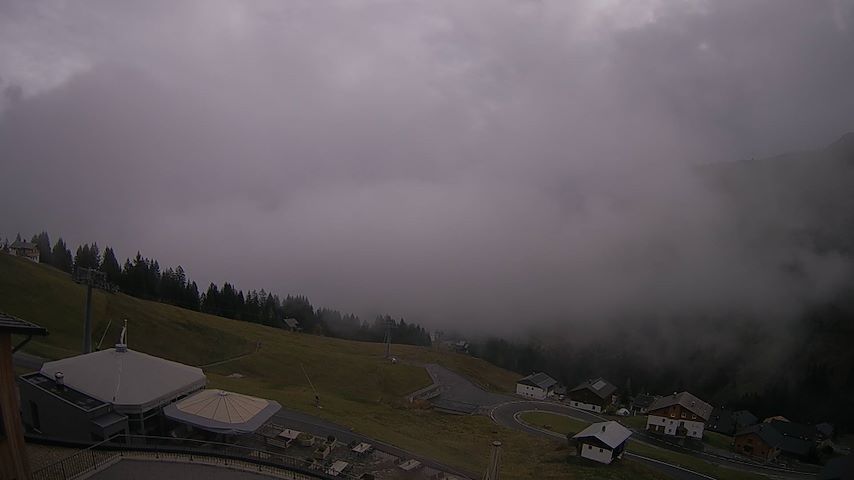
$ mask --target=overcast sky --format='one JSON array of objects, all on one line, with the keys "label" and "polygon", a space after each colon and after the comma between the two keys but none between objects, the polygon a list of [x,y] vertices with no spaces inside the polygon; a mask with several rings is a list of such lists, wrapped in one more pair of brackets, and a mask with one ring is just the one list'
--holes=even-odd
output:
[{"label": "overcast sky", "polygon": [[631,314],[744,308],[770,315],[832,290],[848,263],[833,256],[808,256],[804,284],[778,276],[775,253],[743,245],[723,200],[694,182],[689,166],[822,147],[854,127],[854,1],[459,0],[397,1],[74,1],[0,0],[0,236],[30,235],[44,229],[73,243],[96,241],[113,246],[122,259],[139,251],[167,265],[182,264],[194,280],[308,295],[314,303],[366,315],[383,312],[436,326],[515,329],[527,323],[570,325],[574,321]]}]

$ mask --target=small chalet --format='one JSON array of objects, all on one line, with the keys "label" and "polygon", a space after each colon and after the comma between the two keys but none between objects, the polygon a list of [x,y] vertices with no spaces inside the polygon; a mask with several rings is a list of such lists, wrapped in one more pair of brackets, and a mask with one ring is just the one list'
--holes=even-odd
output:
[{"label": "small chalet", "polygon": [[15,241],[8,247],[11,254],[29,259],[34,262],[38,263],[40,259],[39,251],[37,245],[33,243],[19,241]]},{"label": "small chalet", "polygon": [[615,401],[615,393],[617,389],[614,385],[602,378],[599,378],[585,381],[568,392],[570,406],[577,408],[594,412],[602,412]]},{"label": "small chalet", "polygon": [[283,320],[283,325],[286,330],[294,332],[298,332],[303,331],[297,319],[291,318],[287,318]]},{"label": "small chalet", "polygon": [[542,400],[553,394],[553,390],[557,384],[556,380],[544,373],[540,372],[532,374],[517,381],[516,388],[516,393],[525,397]]},{"label": "small chalet", "polygon": [[593,423],[572,438],[577,441],[576,447],[579,456],[609,465],[616,459],[622,458],[626,443],[631,434],[630,430],[614,421]]},{"label": "small chalet", "polygon": [[758,423],[758,418],[750,412],[746,410],[741,410],[733,412],[726,409],[719,408],[715,408],[706,424],[706,429],[715,432],[731,436],[738,432]]},{"label": "small chalet", "polygon": [[637,394],[632,401],[630,410],[632,414],[647,414],[648,408],[658,397],[650,395],[644,394]]},{"label": "small chalet", "polygon": [[779,454],[784,441],[783,437],[773,426],[764,423],[751,426],[735,434],[734,439],[734,452],[760,460],[764,462],[768,462],[776,458]]},{"label": "small chalet", "polygon": [[655,433],[679,437],[686,437],[702,439],[705,425],[713,410],[712,406],[687,392],[681,392],[656,399],[649,407],[646,430]]}]

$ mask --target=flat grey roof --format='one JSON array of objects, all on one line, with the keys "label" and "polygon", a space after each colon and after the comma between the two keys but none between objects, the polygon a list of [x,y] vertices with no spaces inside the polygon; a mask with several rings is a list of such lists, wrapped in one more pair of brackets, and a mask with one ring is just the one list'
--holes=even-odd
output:
[{"label": "flat grey roof", "polygon": [[557,384],[557,381],[548,375],[542,372],[538,372],[530,375],[519,380],[517,383],[530,385],[538,387],[544,390],[547,390]]},{"label": "flat grey roof", "polygon": [[33,373],[21,376],[21,380],[29,383],[85,411],[91,411],[106,405],[106,403],[97,399],[91,397],[66,386],[63,387],[57,384],[55,380],[44,375],[38,372]]},{"label": "flat grey roof", "polygon": [[63,373],[66,385],[104,402],[112,403],[120,413],[142,412],[169,402],[178,397],[203,388],[207,380],[201,369],[130,350],[118,353],[114,348],[45,363],[40,372],[51,379],[59,372]]}]

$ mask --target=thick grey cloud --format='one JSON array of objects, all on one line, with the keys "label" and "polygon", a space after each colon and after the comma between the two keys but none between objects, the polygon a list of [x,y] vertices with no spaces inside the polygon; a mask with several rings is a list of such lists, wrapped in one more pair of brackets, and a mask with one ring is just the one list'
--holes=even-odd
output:
[{"label": "thick grey cloud", "polygon": [[[833,292],[849,267],[842,257],[745,242],[731,203],[696,180],[693,165],[824,145],[854,126],[853,2],[687,1],[294,2],[37,2],[4,0],[0,6],[0,86],[15,85],[19,101],[0,103],[0,233],[49,231],[75,242],[98,240],[128,257],[138,249],[166,264],[180,264],[201,281],[234,281],[241,287],[308,294],[315,303],[363,313],[388,312],[434,325],[478,328],[498,324],[508,331],[528,324],[561,325],[584,319],[736,311],[775,316]],[[779,262],[794,256],[801,260],[804,276],[797,280],[779,274]]]}]

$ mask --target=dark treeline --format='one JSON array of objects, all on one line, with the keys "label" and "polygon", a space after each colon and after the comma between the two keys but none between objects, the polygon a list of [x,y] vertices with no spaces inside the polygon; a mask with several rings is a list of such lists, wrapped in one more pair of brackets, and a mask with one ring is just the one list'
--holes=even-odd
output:
[{"label": "dark treeline", "polygon": [[[685,328],[685,318],[650,326],[651,322],[614,328],[614,334],[589,344],[574,345],[570,342],[527,341],[514,343],[496,337],[472,343],[470,350],[472,354],[499,366],[525,375],[538,371],[544,371],[571,388],[586,379],[602,376],[617,385],[624,400],[640,393],[664,395],[677,391],[688,390],[714,405],[731,409],[748,409],[761,418],[782,415],[794,421],[809,423],[831,422],[843,430],[854,431],[854,414],[850,407],[854,402],[854,351],[850,343],[854,335],[854,292],[847,292],[828,304],[811,308],[792,324],[766,320],[744,321],[734,328],[732,319],[704,319],[692,328]],[[729,330],[727,345],[716,342],[674,341],[669,335],[677,324],[699,340],[705,332]],[[788,346],[781,347],[768,330],[776,329],[791,340]]]},{"label": "dark treeline", "polygon": [[228,282],[218,285],[211,283],[203,293],[194,281],[190,280],[181,265],[163,269],[157,260],[144,257],[138,252],[133,258],[120,263],[113,250],[108,246],[101,250],[97,243],[79,245],[74,254],[61,237],[52,246],[48,233],[42,232],[32,238],[40,253],[40,263],[45,263],[69,273],[76,267],[97,269],[104,272],[109,282],[117,286],[122,292],[135,297],[172,304],[184,308],[234,319],[276,327],[284,327],[284,319],[295,318],[304,332],[361,341],[380,342],[384,341],[387,323],[392,326],[392,341],[396,343],[429,346],[431,342],[429,333],[421,326],[388,316],[379,316],[369,323],[352,314],[345,314],[335,310],[314,307],[306,296],[288,295],[283,298],[264,289],[244,292]]}]

